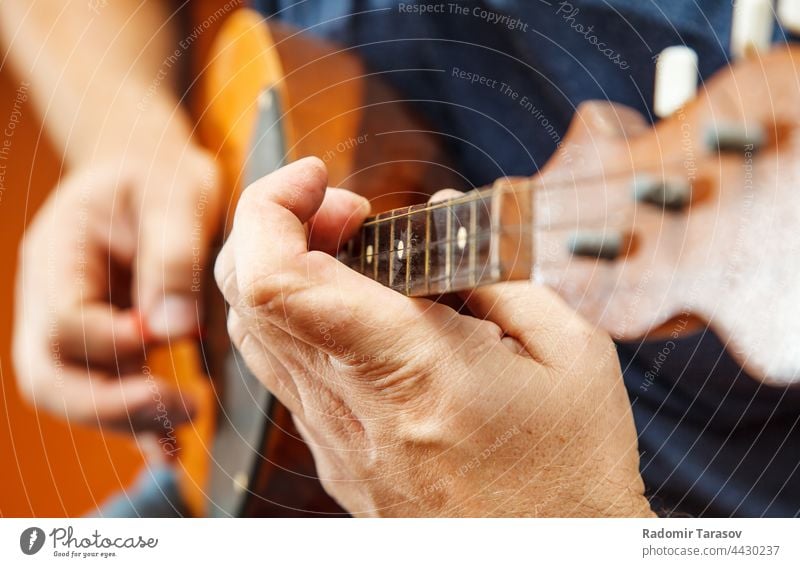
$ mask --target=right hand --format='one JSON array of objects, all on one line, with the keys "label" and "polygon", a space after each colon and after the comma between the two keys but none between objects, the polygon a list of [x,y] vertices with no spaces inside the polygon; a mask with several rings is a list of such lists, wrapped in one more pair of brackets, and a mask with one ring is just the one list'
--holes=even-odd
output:
[{"label": "right hand", "polygon": [[129,158],[78,168],[56,187],[26,232],[20,250],[15,303],[14,362],[21,393],[36,406],[73,421],[131,431],[160,431],[187,421],[196,406],[191,399],[149,372],[145,359],[146,346],[198,335],[199,281],[203,279],[208,245],[217,225],[220,196],[216,165],[204,151],[190,144],[175,155],[139,160]]}]

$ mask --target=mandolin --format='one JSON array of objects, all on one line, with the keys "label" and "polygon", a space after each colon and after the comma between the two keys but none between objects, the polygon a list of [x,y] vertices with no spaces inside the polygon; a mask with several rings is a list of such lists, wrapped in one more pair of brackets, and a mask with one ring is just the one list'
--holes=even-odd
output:
[{"label": "mandolin", "polygon": [[[748,374],[765,382],[784,385],[800,380],[800,285],[800,241],[793,232],[800,208],[800,88],[797,81],[800,50],[785,45],[746,57],[704,83],[701,93],[653,126],[634,110],[613,103],[591,102],[580,105],[565,138],[550,162],[532,178],[506,178],[443,203],[425,204],[432,191],[455,185],[442,150],[421,122],[383,82],[368,73],[354,54],[264,21],[261,15],[241,8],[226,18],[209,51],[202,73],[202,99],[198,109],[200,136],[221,162],[230,192],[229,213],[244,185],[284,163],[305,155],[320,155],[328,166],[331,185],[345,187],[368,197],[379,214],[365,223],[358,237],[342,245],[340,260],[351,268],[408,296],[436,296],[501,281],[528,278],[553,288],[583,315],[621,341],[682,334],[694,326],[709,325]],[[208,405],[219,407],[215,420],[195,428],[182,458],[183,491],[196,514],[277,516],[345,514],[320,488],[309,452],[291,423],[291,417],[249,373],[224,336],[224,307],[217,296],[209,299],[208,329],[202,352],[214,384]]]}]

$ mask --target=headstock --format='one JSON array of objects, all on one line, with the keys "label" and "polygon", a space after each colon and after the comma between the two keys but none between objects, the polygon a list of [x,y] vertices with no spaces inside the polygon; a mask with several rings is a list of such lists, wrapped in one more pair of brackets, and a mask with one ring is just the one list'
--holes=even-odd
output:
[{"label": "headstock", "polygon": [[[740,60],[697,88],[697,57],[686,47],[669,48],[658,62],[656,110],[663,119],[653,128],[634,110],[612,103],[588,102],[579,107],[563,143],[543,170],[531,179],[505,180],[452,203],[437,206],[424,222],[419,210],[390,211],[372,221],[383,228],[384,238],[371,239],[380,231],[370,226],[369,243],[351,242],[345,260],[353,267],[410,295],[434,294],[517,277],[529,268],[534,279],[557,290],[575,309],[622,341],[648,336],[677,337],[701,322],[709,324],[749,375],[778,385],[800,381],[800,239],[794,233],[800,210],[800,48],[785,46],[768,50],[773,25],[771,3],[765,0],[737,0],[733,51]],[[782,11],[788,25],[800,24],[800,17],[784,5]],[[515,220],[516,226],[503,225],[499,211]],[[401,281],[392,272],[392,259],[403,271]],[[436,226],[437,239],[427,239],[428,226]],[[394,230],[407,221],[407,232]],[[482,243],[477,252],[469,244]]]},{"label": "headstock", "polygon": [[[580,109],[557,157],[536,177],[539,211],[565,211],[556,221],[569,228],[555,231],[556,218],[536,231],[535,279],[554,288],[583,314],[622,340],[637,338],[659,329],[668,335],[679,331],[692,314],[708,322],[749,374],[778,384],[800,380],[800,287],[797,282],[800,271],[800,240],[794,230],[800,211],[800,49],[783,47],[745,59],[704,84],[699,96],[651,129],[643,128],[643,119],[631,119],[631,110],[612,105],[592,103]],[[594,229],[611,237],[630,230],[630,245],[615,262],[575,256],[564,244],[568,231],[585,231],[584,219],[596,214],[606,220]],[[691,195],[686,206],[669,209],[633,198],[634,180],[643,176],[665,181],[670,188],[690,185]]]}]

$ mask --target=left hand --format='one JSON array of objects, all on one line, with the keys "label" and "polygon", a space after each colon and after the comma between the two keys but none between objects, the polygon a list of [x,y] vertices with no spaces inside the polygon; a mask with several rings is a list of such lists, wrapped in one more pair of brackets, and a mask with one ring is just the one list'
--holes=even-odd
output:
[{"label": "left hand", "polygon": [[594,330],[549,290],[527,283],[491,285],[469,293],[465,300],[474,317],[463,315],[446,306],[428,300],[407,298],[353,271],[329,255],[355,233],[370,209],[366,200],[346,191],[326,188],[327,174],[320,160],[303,159],[251,185],[241,197],[232,232],[217,262],[215,276],[230,306],[228,333],[254,373],[290,410],[313,453],[324,488],[354,515],[498,516],[502,515],[609,516],[651,515],[639,471],[636,433],[614,346],[607,334]]}]

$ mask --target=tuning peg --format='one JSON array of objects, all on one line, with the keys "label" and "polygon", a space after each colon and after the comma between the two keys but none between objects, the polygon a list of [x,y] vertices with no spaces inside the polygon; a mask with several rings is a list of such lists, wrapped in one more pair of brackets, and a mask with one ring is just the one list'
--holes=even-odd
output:
[{"label": "tuning peg", "polygon": [[735,58],[742,58],[764,50],[768,49],[771,43],[774,25],[773,9],[771,0],[736,0],[733,12],[733,19],[731,35],[731,52]]},{"label": "tuning peg", "polygon": [[735,122],[720,121],[708,126],[705,133],[705,145],[711,151],[734,152],[757,152],[767,143],[767,133],[764,127],[759,124],[751,123],[751,124]]},{"label": "tuning peg", "polygon": [[696,96],[698,81],[698,57],[695,51],[685,46],[673,46],[665,49],[659,54],[656,67],[656,75],[654,105],[654,111],[657,116],[663,118],[671,115]]},{"label": "tuning peg", "polygon": [[639,174],[634,177],[632,184],[634,197],[637,201],[652,204],[670,210],[679,210],[685,207],[690,203],[692,191],[691,185],[687,180],[679,179],[672,179],[668,180],[648,174]]},{"label": "tuning peg", "polygon": [[779,0],[777,12],[781,25],[787,30],[796,35],[800,35],[800,0]]},{"label": "tuning peg", "polygon": [[568,239],[567,246],[570,253],[575,256],[589,257],[608,260],[616,259],[622,252],[623,245],[625,240],[624,236],[620,232],[612,231],[580,231],[572,234]]}]

